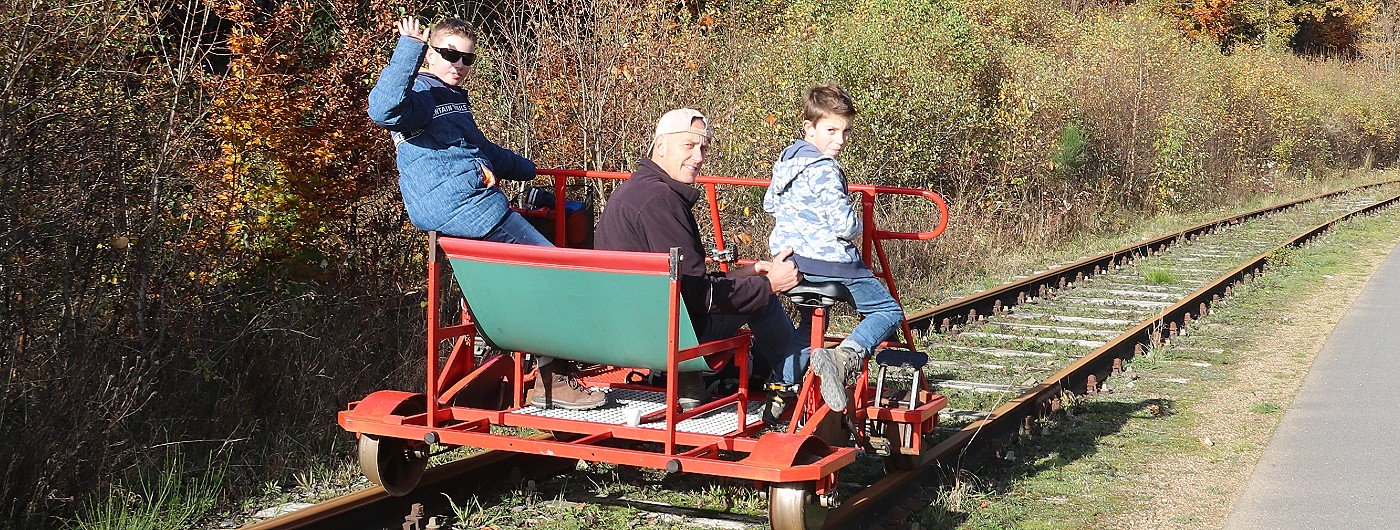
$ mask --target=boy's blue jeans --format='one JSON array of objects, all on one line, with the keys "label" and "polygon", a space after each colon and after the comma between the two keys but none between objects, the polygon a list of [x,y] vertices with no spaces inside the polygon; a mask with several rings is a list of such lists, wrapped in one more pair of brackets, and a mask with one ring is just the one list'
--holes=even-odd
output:
[{"label": "boy's blue jeans", "polygon": [[[855,303],[856,309],[864,318],[841,344],[845,346],[857,346],[867,358],[874,348],[889,337],[900,324],[904,317],[903,310],[880,279],[872,277],[856,278],[830,277],[804,273],[805,280],[812,282],[840,282],[848,288]],[[804,308],[798,332],[803,337],[810,337],[812,314],[812,310]]]},{"label": "boy's blue jeans", "polygon": [[553,243],[546,238],[517,212],[511,211],[502,222],[481,239],[488,241],[538,246],[553,247]]},{"label": "boy's blue jeans", "polygon": [[771,368],[769,382],[787,385],[800,384],[807,368],[808,355],[805,349],[806,337],[797,335],[790,317],[783,309],[777,297],[773,294],[765,311],[753,314],[710,314],[707,324],[699,338],[701,343],[733,336],[746,323],[754,336],[752,355],[764,359]]}]

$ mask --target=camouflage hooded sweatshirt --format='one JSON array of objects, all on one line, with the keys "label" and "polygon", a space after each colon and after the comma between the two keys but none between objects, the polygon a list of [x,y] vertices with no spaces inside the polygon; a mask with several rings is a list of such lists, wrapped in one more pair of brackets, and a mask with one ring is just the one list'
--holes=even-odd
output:
[{"label": "camouflage hooded sweatshirt", "polygon": [[802,273],[834,277],[859,278],[872,276],[853,240],[862,233],[862,224],[851,203],[844,175],[835,159],[822,153],[810,142],[798,140],[784,150],[772,169],[772,180],[764,199],[764,210],[775,217],[775,227],[769,238],[770,252],[775,255],[786,249],[793,249],[793,260]]}]

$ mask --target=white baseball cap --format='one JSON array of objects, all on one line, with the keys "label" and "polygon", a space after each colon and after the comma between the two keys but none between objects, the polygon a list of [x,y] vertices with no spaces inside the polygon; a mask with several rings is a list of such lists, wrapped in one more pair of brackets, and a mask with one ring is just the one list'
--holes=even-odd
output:
[{"label": "white baseball cap", "polygon": [[[680,133],[694,133],[700,135],[707,141],[713,140],[714,133],[709,121],[702,113],[697,110],[686,108],[679,108],[667,112],[661,116],[656,125],[652,140],[650,151],[654,148],[658,139],[664,135]],[[693,127],[692,122],[698,118],[703,122],[703,128]]]}]

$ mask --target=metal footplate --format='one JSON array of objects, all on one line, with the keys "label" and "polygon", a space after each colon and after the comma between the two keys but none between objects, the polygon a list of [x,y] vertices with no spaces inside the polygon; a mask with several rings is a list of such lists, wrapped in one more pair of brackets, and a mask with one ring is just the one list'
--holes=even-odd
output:
[{"label": "metal footplate", "polygon": [[[572,410],[556,408],[544,409],[530,405],[517,409],[516,413],[533,416],[585,421],[618,425],[626,425],[629,417],[638,418],[663,410],[665,406],[665,393],[630,389],[593,388],[609,395],[610,406],[589,410]],[[716,435],[721,435],[734,431],[737,424],[737,404],[731,404],[702,415],[679,422],[676,426],[677,432]],[[747,427],[753,427],[760,421],[763,403],[758,401],[750,401],[746,413]],[[657,422],[641,423],[642,428],[665,430],[665,420]]]}]

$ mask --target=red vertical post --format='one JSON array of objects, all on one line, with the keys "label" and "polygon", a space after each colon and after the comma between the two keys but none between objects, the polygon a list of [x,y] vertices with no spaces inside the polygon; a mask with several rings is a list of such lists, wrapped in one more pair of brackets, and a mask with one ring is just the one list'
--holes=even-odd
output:
[{"label": "red vertical post", "polygon": [[875,231],[874,209],[875,201],[875,191],[860,191],[861,203],[862,231],[862,254],[869,264]]},{"label": "red vertical post", "polygon": [[[717,196],[717,185],[713,183],[706,183],[704,186],[706,194],[707,202],[710,212],[711,221],[715,242],[715,248],[722,251],[726,248],[720,218],[720,214]],[[718,264],[722,271],[729,272],[729,264],[722,262]]]},{"label": "red vertical post", "polygon": [[[799,424],[804,423],[798,420],[807,418],[809,414],[819,409],[822,403],[821,394],[816,388],[817,381],[813,372],[808,369],[799,388],[798,399],[794,406],[794,411],[787,432],[794,435],[798,430]],[[811,323],[812,327],[809,337],[809,346],[813,349],[825,346],[826,313],[824,308],[818,307],[812,310]]]},{"label": "red vertical post", "polygon": [[678,405],[679,377],[678,347],[679,341],[679,313],[681,309],[680,298],[679,263],[681,259],[679,248],[673,247],[670,251],[669,294],[668,301],[667,360],[666,405],[666,436],[664,446],[664,454],[675,455],[676,433],[676,417]]},{"label": "red vertical post", "polygon": [[567,246],[567,225],[566,221],[567,213],[566,209],[567,201],[565,196],[567,177],[557,176],[553,177],[555,200],[554,212],[555,238],[555,245],[562,248]]},{"label": "red vertical post", "polygon": [[427,336],[427,376],[426,381],[427,427],[432,428],[436,427],[436,419],[438,398],[437,379],[438,366],[439,328],[438,316],[439,306],[439,267],[437,249],[437,235],[435,231],[430,231],[428,235],[428,261]]},{"label": "red vertical post", "polygon": [[738,391],[740,398],[737,411],[738,421],[738,429],[742,432],[747,425],[747,406],[749,397],[748,392],[748,382],[750,378],[750,353],[751,340],[742,344],[736,354],[736,358],[739,365],[739,380]]}]

